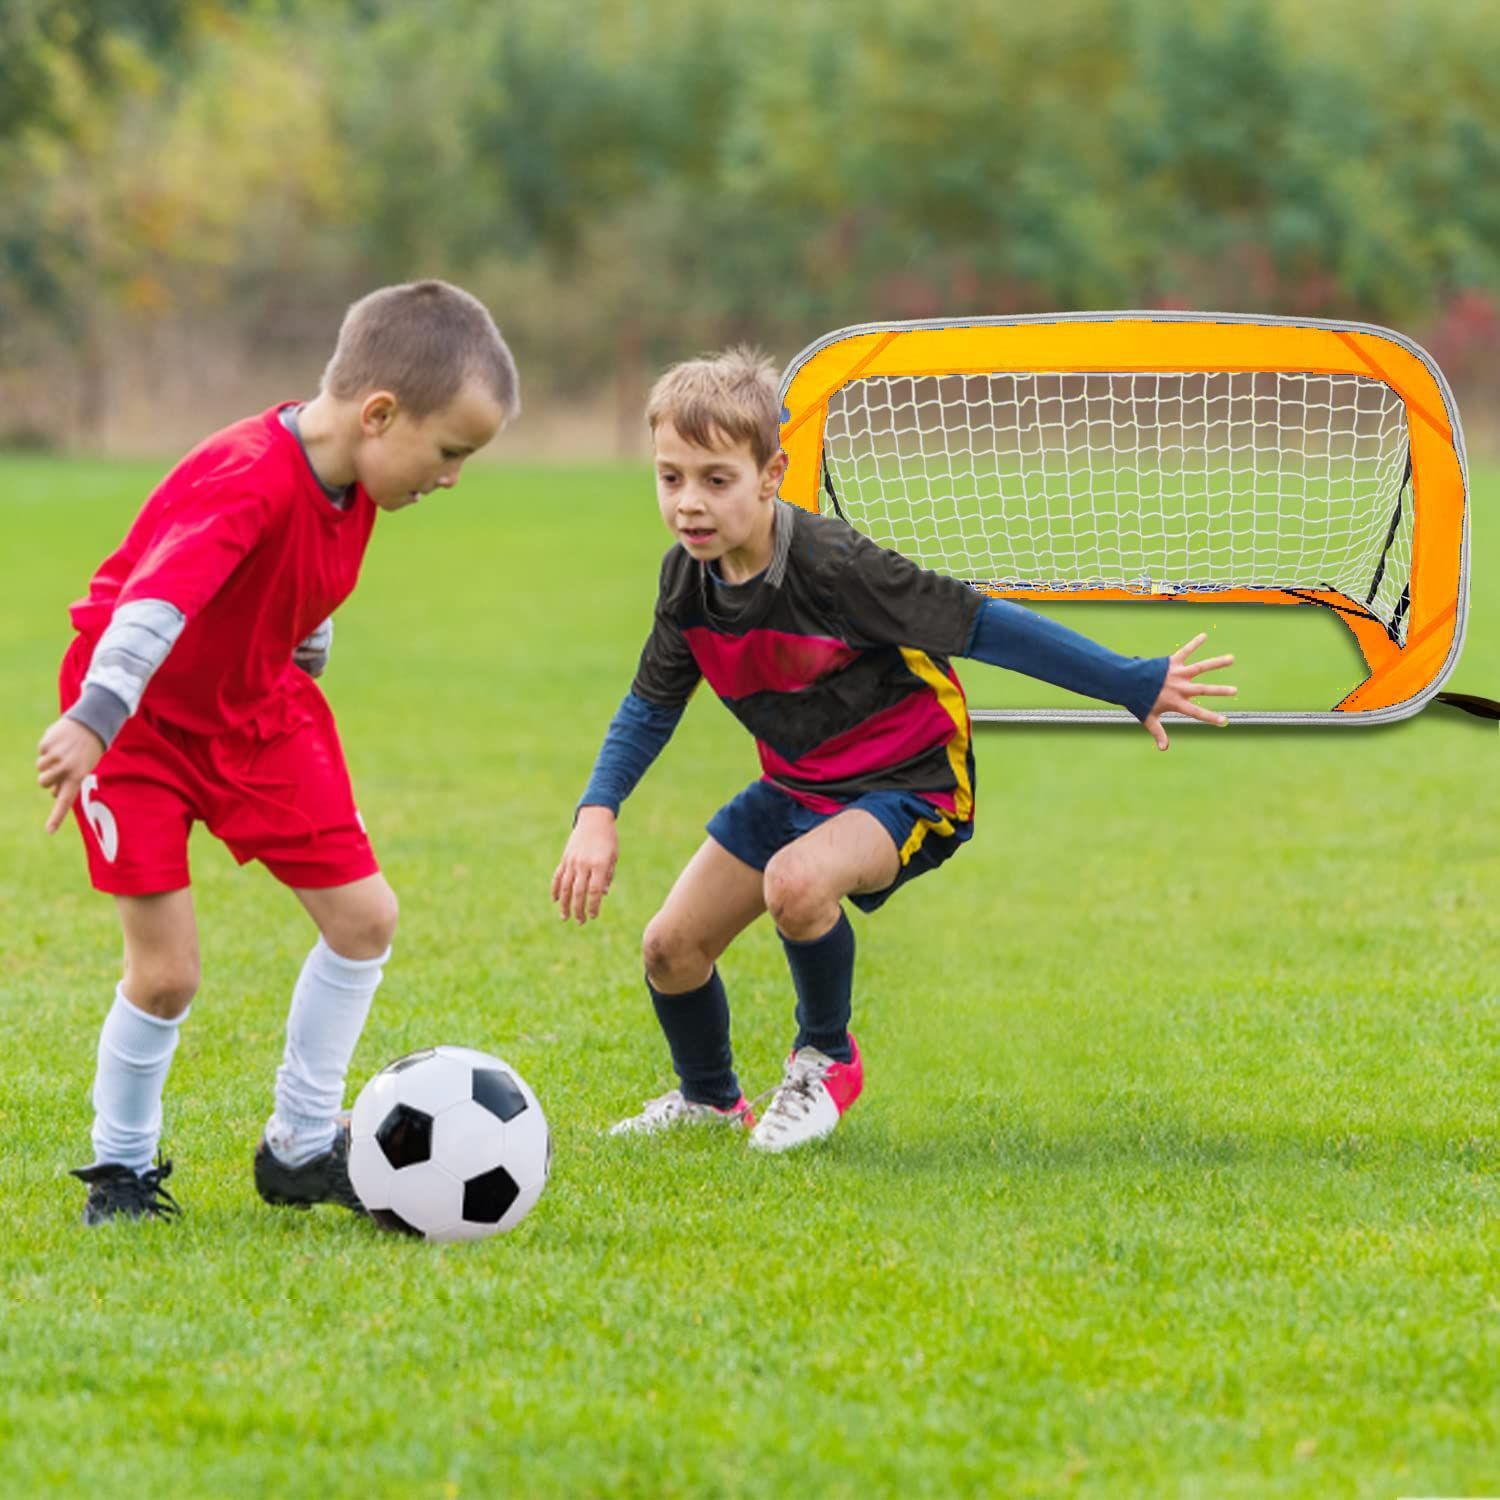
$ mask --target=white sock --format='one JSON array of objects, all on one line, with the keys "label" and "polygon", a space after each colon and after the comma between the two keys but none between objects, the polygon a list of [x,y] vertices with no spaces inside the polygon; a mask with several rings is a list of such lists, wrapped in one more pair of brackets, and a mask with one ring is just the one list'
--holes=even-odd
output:
[{"label": "white sock", "polygon": [[266,1138],[275,1155],[288,1166],[297,1166],[331,1149],[336,1131],[334,1118],[342,1106],[346,1072],[391,951],[369,960],[347,959],[336,953],[320,937],[308,956],[295,987],[288,1016],[286,1047],[276,1078],[275,1109],[266,1126]]},{"label": "white sock", "polygon": [[92,1135],[96,1163],[119,1163],[139,1173],[150,1166],[161,1135],[163,1086],[179,1039],[179,1028],[189,1011],[171,1020],[154,1016],[136,1007],[126,996],[121,984],[101,1030],[92,1098],[95,1111]]}]

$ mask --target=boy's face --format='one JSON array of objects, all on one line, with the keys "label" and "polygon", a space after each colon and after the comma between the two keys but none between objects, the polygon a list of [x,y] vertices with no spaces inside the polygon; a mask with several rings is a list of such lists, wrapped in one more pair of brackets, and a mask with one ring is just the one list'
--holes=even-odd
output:
[{"label": "boy's face", "polygon": [[773,502],[786,466],[786,454],[779,452],[762,469],[745,441],[703,448],[681,435],[670,422],[658,424],[654,436],[657,495],[662,517],[669,530],[694,559],[709,561],[756,547],[769,536]]},{"label": "boy's face", "polygon": [[502,409],[483,386],[468,382],[446,406],[420,419],[408,415],[389,392],[377,391],[366,397],[360,408],[361,440],[355,455],[356,475],[376,505],[389,512],[408,506],[434,490],[454,487],[465,459],[492,440],[505,420]]}]

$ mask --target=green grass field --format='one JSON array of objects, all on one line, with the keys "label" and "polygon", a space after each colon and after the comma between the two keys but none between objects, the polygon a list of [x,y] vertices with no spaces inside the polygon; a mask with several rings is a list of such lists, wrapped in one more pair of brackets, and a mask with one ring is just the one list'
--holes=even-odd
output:
[{"label": "green grass field", "polygon": [[[385,1236],[337,1211],[273,1212],[253,1196],[249,1156],[267,1111],[289,988],[313,934],[293,899],[200,834],[193,848],[205,978],[169,1080],[166,1134],[183,1221],[85,1232],[77,1223],[96,1033],[118,974],[112,905],[89,891],[76,833],[44,839],[32,747],[51,716],[68,603],[122,532],[157,469],[11,458],[0,462],[0,741],[13,792],[0,807],[3,1011],[0,1488],[7,1494],[403,1497],[757,1495],[1417,1496],[1500,1495],[1500,853],[1495,727],[1438,709],[1384,730],[1179,730],[1166,757],[1132,728],[980,728],[978,835],[957,860],[857,924],[856,1025],[868,1066],[865,1097],[833,1138],[797,1157],[755,1160],[731,1138],[616,1143],[603,1128],[670,1080],[640,979],[638,935],[715,807],[756,773],[752,743],[706,694],[624,813],[618,882],[598,926],[562,927],[546,889],[601,733],[633,670],[665,542],[644,470],[479,470],[450,496],[381,522],[324,682],[339,716],[363,811],[404,907],[396,954],[354,1064],[351,1088],[407,1048],[449,1040],[500,1052],[538,1091],[555,1130],[554,1179],[534,1215],[508,1239],[445,1249]],[[771,1084],[790,1036],[791,995],[778,943],[762,923],[724,961],[746,1089]],[[1249,701],[1268,702],[1315,648],[1353,668],[1337,628],[1307,610],[1238,610],[1213,617],[1212,648],[1238,651]],[[1500,471],[1475,474],[1475,593],[1459,688],[1500,694]],[[1200,617],[1150,606],[1109,614],[1111,643],[1154,651]]]}]

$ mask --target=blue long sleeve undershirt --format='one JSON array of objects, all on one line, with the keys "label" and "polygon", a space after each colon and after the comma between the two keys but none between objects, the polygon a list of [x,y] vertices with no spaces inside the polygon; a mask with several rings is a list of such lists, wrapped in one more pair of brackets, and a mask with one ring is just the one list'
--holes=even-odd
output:
[{"label": "blue long sleeve undershirt", "polygon": [[682,706],[670,708],[654,704],[632,692],[626,695],[610,724],[579,806],[604,806],[616,813],[625,799],[639,782],[669,740],[684,711]]},{"label": "blue long sleeve undershirt", "polygon": [[[1008,601],[987,598],[977,616],[962,656],[1021,673],[1083,695],[1123,706],[1139,720],[1145,719],[1161,689],[1169,659],[1125,657],[1058,623]],[[669,708],[654,704],[632,692],[626,695],[610,724],[579,806],[604,806],[616,813],[668,742],[684,712],[683,706]]]},{"label": "blue long sleeve undershirt", "polygon": [[987,598],[975,621],[968,645],[960,655],[1018,672],[1092,698],[1121,705],[1143,722],[1161,690],[1170,658],[1125,657],[1048,618],[1007,600]]}]

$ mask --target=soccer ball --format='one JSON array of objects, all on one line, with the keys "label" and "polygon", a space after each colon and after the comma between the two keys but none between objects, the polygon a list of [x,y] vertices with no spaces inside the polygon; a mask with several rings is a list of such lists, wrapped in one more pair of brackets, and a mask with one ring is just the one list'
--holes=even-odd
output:
[{"label": "soccer ball", "polygon": [[444,1045],[416,1051],[394,1061],[364,1085],[352,1112],[349,1172],[352,1185],[374,1221],[383,1228],[440,1241],[479,1238],[513,1229],[534,1206],[546,1183],[550,1164],[550,1133],[536,1096],[519,1075],[499,1058],[464,1047]]}]

